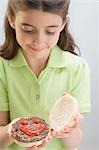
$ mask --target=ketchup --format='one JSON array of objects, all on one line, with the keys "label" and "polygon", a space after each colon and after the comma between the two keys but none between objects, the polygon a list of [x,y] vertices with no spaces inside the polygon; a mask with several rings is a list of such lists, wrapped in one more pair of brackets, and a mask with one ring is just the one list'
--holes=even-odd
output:
[{"label": "ketchup", "polygon": [[20,122],[22,125],[28,125],[28,121],[24,119]]},{"label": "ketchup", "polygon": [[29,136],[31,136],[35,135],[40,132],[45,128],[45,125],[42,123],[41,123],[39,119],[36,119],[32,122],[36,124],[37,124],[38,127],[37,130],[33,130],[29,129],[29,127],[25,125],[28,125],[29,124],[27,120],[23,120],[20,122],[22,126],[20,128],[21,131]]},{"label": "ketchup", "polygon": [[40,121],[38,118],[35,118],[33,122],[37,124],[41,122]]}]

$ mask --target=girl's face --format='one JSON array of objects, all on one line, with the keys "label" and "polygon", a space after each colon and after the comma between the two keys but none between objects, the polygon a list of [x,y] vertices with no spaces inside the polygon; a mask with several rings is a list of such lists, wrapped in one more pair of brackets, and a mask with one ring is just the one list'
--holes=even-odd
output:
[{"label": "girl's face", "polygon": [[9,21],[11,26],[15,29],[16,35],[16,37],[17,41],[22,48],[25,53],[34,54],[46,53],[48,51],[57,44],[59,37],[60,33],[64,27],[65,23],[63,25],[62,18],[58,15],[38,10],[33,9],[35,10],[19,11],[16,15],[16,17],[14,21],[13,22],[9,16],[8,17]]}]

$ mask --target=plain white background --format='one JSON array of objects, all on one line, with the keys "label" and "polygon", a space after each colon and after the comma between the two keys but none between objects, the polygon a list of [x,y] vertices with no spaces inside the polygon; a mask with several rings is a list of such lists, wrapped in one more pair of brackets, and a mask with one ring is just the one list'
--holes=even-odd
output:
[{"label": "plain white background", "polygon": [[83,57],[86,59],[89,65],[91,73],[91,86],[92,84],[91,91],[91,97],[92,109],[90,114],[86,115],[84,122],[84,139],[83,144],[82,144],[80,149],[83,150],[99,150],[99,127],[99,116],[98,118],[99,112],[98,108],[99,104],[98,100],[99,98],[99,94],[98,90],[99,86],[99,68],[98,70],[99,65],[99,61],[98,59],[99,53],[98,48],[99,50],[99,43],[98,45],[99,37],[99,0],[71,0],[70,14],[71,16],[71,30],[76,39],[77,43],[80,48],[82,56]]},{"label": "plain white background", "polygon": [[[98,118],[99,112],[98,108],[99,106],[99,100],[98,102],[99,96],[99,90],[98,92],[99,86],[99,62],[98,58],[99,54],[99,43],[98,45],[99,37],[99,0],[71,0],[70,11],[70,15],[71,19],[70,24],[70,30],[75,38],[76,41],[81,51],[82,57],[84,57],[88,63],[90,68],[91,74],[91,98],[92,108],[91,113],[90,113],[87,115],[85,115],[84,124],[84,139],[82,144],[79,149],[80,150],[99,150],[99,141],[98,143],[99,137],[99,116]],[[0,0],[0,44],[1,44],[4,38],[3,31],[3,22],[4,16],[6,9],[7,0]]]}]

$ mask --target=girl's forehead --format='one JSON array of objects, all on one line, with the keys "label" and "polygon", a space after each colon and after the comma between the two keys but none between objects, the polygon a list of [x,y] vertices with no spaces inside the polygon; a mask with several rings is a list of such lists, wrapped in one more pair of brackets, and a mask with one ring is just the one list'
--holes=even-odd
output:
[{"label": "girl's forehead", "polygon": [[52,12],[45,11],[38,9],[29,9],[25,10],[21,11],[21,10],[16,13],[16,15],[19,14],[17,15],[21,14],[19,15],[23,14],[27,15],[25,14],[34,16],[37,15],[43,15],[41,16],[46,15],[61,16],[59,14]]},{"label": "girl's forehead", "polygon": [[51,22],[61,22],[62,20],[62,18],[57,14],[52,13],[48,12],[40,11],[42,10],[30,9],[32,10],[23,11],[19,11],[16,15],[16,20],[22,21],[26,21],[29,22],[27,21],[32,22],[32,21],[35,22],[33,21],[38,22],[43,22],[43,21],[47,23],[48,21],[48,23]]}]

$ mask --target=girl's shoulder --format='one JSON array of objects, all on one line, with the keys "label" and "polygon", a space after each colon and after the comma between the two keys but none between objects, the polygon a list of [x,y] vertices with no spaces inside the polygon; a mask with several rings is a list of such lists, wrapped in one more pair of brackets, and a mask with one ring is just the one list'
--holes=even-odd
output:
[{"label": "girl's shoulder", "polygon": [[63,53],[64,57],[64,61],[65,60],[64,62],[66,63],[66,67],[67,66],[71,67],[69,66],[73,67],[84,66],[88,66],[88,64],[86,60],[82,57],[71,53],[66,51],[64,51]]},{"label": "girl's shoulder", "polygon": [[55,57],[52,57],[52,61],[53,59],[54,63],[56,63],[56,66],[61,67],[65,67],[69,69],[76,68],[74,69],[78,69],[80,67],[84,67],[82,66],[88,67],[88,63],[87,62],[83,57],[73,54],[68,51],[64,51],[58,46],[57,46],[53,49],[55,51],[52,52],[52,56],[53,56]]},{"label": "girl's shoulder", "polygon": [[9,63],[7,62],[9,61],[0,56],[0,70],[2,66],[3,68],[4,64],[5,64]]},{"label": "girl's shoulder", "polygon": [[7,60],[0,56],[0,79],[2,75],[3,77],[5,73],[5,71],[6,66],[8,66],[8,60]]}]

